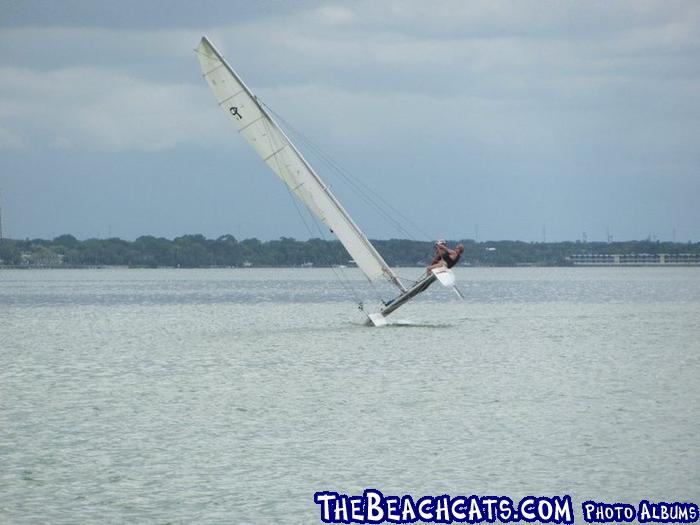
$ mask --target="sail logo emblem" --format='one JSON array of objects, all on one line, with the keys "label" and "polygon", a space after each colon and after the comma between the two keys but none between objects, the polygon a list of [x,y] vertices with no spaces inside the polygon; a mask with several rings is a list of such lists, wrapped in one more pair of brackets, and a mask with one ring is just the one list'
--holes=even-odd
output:
[{"label": "sail logo emblem", "polygon": [[243,119],[242,118],[242,115],[239,113],[238,108],[234,106],[235,107],[231,107],[230,110],[231,114],[239,120]]}]

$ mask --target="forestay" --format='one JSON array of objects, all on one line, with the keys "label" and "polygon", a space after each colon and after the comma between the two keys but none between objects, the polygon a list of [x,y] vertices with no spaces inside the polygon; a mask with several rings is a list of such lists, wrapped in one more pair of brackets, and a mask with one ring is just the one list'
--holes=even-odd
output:
[{"label": "forestay", "polygon": [[300,153],[277,124],[207,38],[203,37],[196,50],[204,76],[214,93],[219,105],[262,159],[327,227],[334,233],[369,280],[374,280],[383,276],[401,289],[406,290],[384,260]]}]

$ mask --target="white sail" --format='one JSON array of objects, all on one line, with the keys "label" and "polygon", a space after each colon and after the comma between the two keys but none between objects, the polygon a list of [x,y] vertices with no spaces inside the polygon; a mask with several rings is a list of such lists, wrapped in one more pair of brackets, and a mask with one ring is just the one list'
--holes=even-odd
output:
[{"label": "white sail", "polygon": [[221,108],[235,124],[239,131],[263,160],[337,237],[369,280],[385,277],[401,289],[406,290],[381,256],[354,222],[290,140],[207,38],[203,37],[196,51],[205,78],[209,84]]}]

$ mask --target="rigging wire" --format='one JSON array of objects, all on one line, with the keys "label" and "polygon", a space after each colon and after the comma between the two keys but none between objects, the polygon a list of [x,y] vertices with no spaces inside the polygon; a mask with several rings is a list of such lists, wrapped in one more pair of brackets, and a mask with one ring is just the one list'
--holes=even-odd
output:
[{"label": "rigging wire", "polygon": [[327,166],[342,178],[361,199],[399,233],[406,236],[412,240],[416,240],[413,234],[404,228],[399,221],[393,217],[376,201],[374,196],[362,187],[357,180],[352,178],[345,173],[345,170],[336,164],[331,158],[327,156],[316,146],[307,139],[302,137],[298,137],[307,147],[311,151]]},{"label": "rigging wire", "polygon": [[[433,238],[427,234],[413,221],[398,210],[351,173],[336,162],[318,146],[305,136],[265,103],[258,99],[257,101],[282,124],[293,133],[296,139],[301,141],[304,145],[334,173],[340,176],[368,206],[372,208],[399,232],[412,240],[417,240],[397,219],[389,214],[386,209],[390,209],[422,234],[425,239],[429,240]],[[331,263],[331,258],[327,257],[328,264],[340,284],[358,303],[360,310],[363,310],[363,304],[350,280],[343,270],[342,266],[336,266]],[[304,218],[297,202],[298,194],[285,184],[296,209],[310,237],[313,237],[312,229]],[[325,234],[325,230],[308,207],[305,207],[322,240],[329,242]],[[276,150],[272,138],[273,134],[268,121],[263,120],[271,150]],[[370,286],[380,302],[385,304],[382,295],[373,282],[369,280]],[[280,160],[275,154],[273,157],[279,172],[285,171],[286,167],[282,165]],[[415,283],[419,282],[413,279],[403,278],[407,281]]]},{"label": "rigging wire", "polygon": [[[296,129],[279,115],[275,113],[276,117],[288,127],[300,141],[326,165],[335,173],[341,177],[366,204],[372,208],[399,232],[414,240],[414,236],[407,230],[378,203],[375,199],[380,197],[359,180],[338,164],[318,146]],[[401,213],[384,200],[384,206],[393,209],[397,214]]]},{"label": "rigging wire", "polygon": [[386,211],[386,207],[418,231],[425,240],[430,240],[434,238],[429,235],[412,220],[393,206],[366,184],[336,162],[317,145],[293,126],[280,115],[267,105],[259,101],[268,110],[301,141],[323,162],[334,172],[338,174],[363,200],[398,231],[412,240],[417,240],[409,231],[404,228],[400,222]]},{"label": "rigging wire", "polygon": [[[353,297],[358,304],[360,310],[364,311],[363,302],[356,292],[356,288],[352,284],[352,282],[345,272],[343,265],[333,265],[329,256],[326,259],[327,263],[340,283]],[[314,215],[308,207],[304,206],[309,216],[311,221],[315,226],[318,231],[320,238],[325,242],[330,242],[325,232],[325,228],[321,223],[320,219]],[[368,279],[369,284],[373,291],[379,302],[384,302],[374,283]],[[300,215],[302,214],[298,206],[297,199],[289,187],[287,187],[290,194]],[[304,220],[304,223],[311,237],[313,233]]]},{"label": "rigging wire", "polygon": [[[358,304],[362,305],[362,302],[347,276],[339,273],[332,263],[328,255],[326,259],[336,278],[346,292],[350,294]],[[308,233],[311,239],[314,235],[312,229],[304,217],[297,201],[297,198],[291,188],[286,184],[284,184],[298,214]],[[315,225],[318,230],[321,237],[324,241],[328,242],[323,231],[316,218],[307,208],[311,220]],[[274,161],[277,165],[279,171],[283,173],[283,166],[275,154]],[[267,130],[267,137],[272,136],[270,127],[268,121],[262,120]],[[270,147],[272,145],[272,141],[270,137]]]},{"label": "rigging wire", "polygon": [[[429,235],[412,220],[401,212],[349,171],[341,166],[331,157],[273,110],[268,108],[285,126],[289,127],[291,132],[295,134],[295,138],[299,139],[323,162],[333,171],[340,175],[359,196],[372,208],[399,232],[414,241],[418,241],[411,233],[402,226],[400,222],[390,215],[375,199],[379,199],[384,205],[402,218],[421,234],[424,240],[432,241],[433,237]],[[398,276],[402,279],[415,284],[419,280]],[[431,258],[432,254],[426,252],[426,257]]]}]

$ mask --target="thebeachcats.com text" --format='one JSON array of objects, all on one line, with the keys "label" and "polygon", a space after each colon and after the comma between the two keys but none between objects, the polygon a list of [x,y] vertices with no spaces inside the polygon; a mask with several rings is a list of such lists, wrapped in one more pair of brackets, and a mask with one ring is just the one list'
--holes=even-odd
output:
[{"label": "thebeachcats.com text", "polygon": [[[386,495],[376,489],[368,488],[360,495],[350,495],[329,491],[315,492],[313,501],[319,506],[321,522],[326,523],[361,523],[365,524],[392,523],[507,523],[512,522],[574,524],[575,514],[571,496],[527,496],[516,501],[506,496],[452,496],[445,494],[436,496]],[[581,506],[581,519],[587,523],[620,523],[637,521],[641,523],[696,523],[700,517],[698,506],[694,503],[671,503],[643,500],[635,505],[624,503],[610,503],[587,500]]]}]

